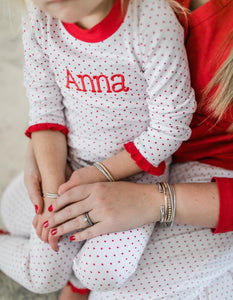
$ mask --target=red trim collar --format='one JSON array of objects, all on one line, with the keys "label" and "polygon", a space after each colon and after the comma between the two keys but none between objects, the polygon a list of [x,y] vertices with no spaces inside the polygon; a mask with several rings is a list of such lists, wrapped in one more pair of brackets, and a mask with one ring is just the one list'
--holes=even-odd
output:
[{"label": "red trim collar", "polygon": [[124,3],[124,7],[122,7],[121,2],[121,0],[115,0],[114,4],[109,14],[99,23],[90,29],[87,30],[85,29],[80,28],[77,24],[73,23],[68,23],[62,22],[63,25],[66,30],[75,38],[85,42],[91,43],[95,43],[100,42],[106,39],[112,35],[116,32],[123,22],[126,14],[129,1],[130,0],[125,0]]}]

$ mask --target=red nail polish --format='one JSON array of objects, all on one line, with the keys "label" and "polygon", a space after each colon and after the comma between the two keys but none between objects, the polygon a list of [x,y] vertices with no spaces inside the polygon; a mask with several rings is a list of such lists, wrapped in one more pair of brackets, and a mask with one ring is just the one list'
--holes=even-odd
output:
[{"label": "red nail polish", "polygon": [[38,205],[35,205],[35,211],[37,214],[38,210]]},{"label": "red nail polish", "polygon": [[53,206],[51,204],[48,208],[48,211],[51,212],[53,211]]},{"label": "red nail polish", "polygon": [[57,233],[57,229],[53,229],[51,232],[52,235],[56,235]]},{"label": "red nail polish", "polygon": [[71,236],[70,237],[70,241],[72,241],[76,240],[75,236],[73,235]]},{"label": "red nail polish", "polygon": [[46,228],[47,228],[49,224],[48,221],[46,221],[43,223],[43,227]]}]

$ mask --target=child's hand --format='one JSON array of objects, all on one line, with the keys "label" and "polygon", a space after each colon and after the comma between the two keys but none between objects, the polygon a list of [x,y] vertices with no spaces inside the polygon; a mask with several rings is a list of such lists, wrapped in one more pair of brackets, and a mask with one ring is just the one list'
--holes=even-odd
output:
[{"label": "child's hand", "polygon": [[74,187],[79,185],[91,183],[108,181],[106,177],[94,166],[89,166],[91,167],[87,167],[79,169],[73,172],[69,180],[65,183],[60,186],[58,192],[60,196],[68,190]]}]

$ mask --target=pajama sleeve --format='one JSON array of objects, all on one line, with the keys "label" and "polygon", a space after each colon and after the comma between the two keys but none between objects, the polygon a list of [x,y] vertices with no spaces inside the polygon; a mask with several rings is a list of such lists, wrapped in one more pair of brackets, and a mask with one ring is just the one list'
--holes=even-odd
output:
[{"label": "pajama sleeve", "polygon": [[140,21],[138,28],[138,36],[137,45],[135,45],[135,51],[138,57],[138,60],[147,83],[147,103],[149,114],[149,124],[146,130],[141,133],[135,140],[125,145],[125,148],[141,169],[154,175],[161,175],[165,169],[165,165],[164,161],[174,153],[178,149],[182,142],[186,140],[190,137],[191,131],[189,127],[193,113],[196,107],[194,92],[190,84],[190,79],[189,70],[184,43],[184,36],[182,27],[175,16],[172,10],[164,0],[164,4],[160,2],[165,7],[158,7],[159,14],[153,13],[153,19],[148,19],[147,14],[141,11]]},{"label": "pajama sleeve", "polygon": [[[51,69],[49,60],[47,50],[41,41],[41,36],[46,30],[45,26],[49,26],[46,22],[46,15],[38,16],[40,12],[36,9],[33,9],[25,19],[23,25],[23,33],[24,55],[25,60],[24,73],[24,81],[26,89],[26,94],[29,101],[29,127],[26,132],[26,136],[30,136],[33,131],[52,129],[50,130],[57,130],[62,131],[64,134],[68,134],[68,130],[65,125],[64,108],[60,91],[55,79],[55,75]],[[35,24],[39,22],[40,18],[42,20],[39,26],[37,25],[35,30]]]},{"label": "pajama sleeve", "polygon": [[217,182],[219,193],[220,205],[218,223],[215,229],[211,229],[213,233],[224,233],[229,231],[233,231],[233,178],[213,178],[212,182],[213,181]]}]

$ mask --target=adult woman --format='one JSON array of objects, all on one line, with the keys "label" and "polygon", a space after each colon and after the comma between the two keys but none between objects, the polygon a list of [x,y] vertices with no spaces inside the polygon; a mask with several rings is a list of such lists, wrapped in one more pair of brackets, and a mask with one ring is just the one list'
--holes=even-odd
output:
[{"label": "adult woman", "polygon": [[[230,299],[232,292],[232,233],[213,236],[210,230],[198,226],[216,228],[215,232],[227,231],[232,229],[232,217],[230,208],[226,214],[226,200],[233,207],[229,197],[222,197],[223,187],[230,194],[232,190],[232,180],[222,179],[216,179],[220,188],[220,202],[216,183],[180,184],[175,184],[177,202],[175,223],[172,229],[166,229],[156,228],[142,258],[137,272],[121,289],[113,292],[101,292],[95,291],[90,294],[90,299],[156,299],[160,298],[177,299],[205,299],[211,296],[215,299]],[[66,194],[63,186],[62,195],[53,205],[53,212],[59,209],[64,205],[72,203],[68,211],[74,212],[67,217],[66,210],[62,210],[48,219],[51,227],[57,226],[57,236],[78,228],[82,228],[86,226],[83,214],[88,210],[91,218],[95,225],[75,235],[77,240],[84,240],[104,233],[133,228],[152,221],[159,221],[160,217],[159,205],[163,202],[163,196],[156,187],[151,185],[146,186],[119,182],[75,187]],[[210,1],[192,13],[189,18],[190,24],[187,46],[193,78],[193,84],[200,100],[201,91],[208,83],[216,68],[210,72],[210,67],[202,62],[207,62],[210,54],[212,64],[219,45],[224,43],[227,37],[232,42],[231,30],[233,26],[232,21],[228,14],[232,12],[232,1]],[[193,156],[187,157],[191,148],[186,150],[189,144],[179,151],[176,158],[179,162],[182,157],[182,150],[186,155],[186,160],[192,159],[201,161],[203,157],[208,164],[181,164],[172,171],[171,178],[173,182],[178,181],[195,182],[210,181],[213,176],[220,177],[233,177],[232,167],[226,165],[227,158],[232,158],[232,134],[228,115],[228,119],[220,114],[221,121],[214,126],[218,118],[213,122],[205,123],[202,128],[208,129],[207,124],[211,124],[211,130],[206,132],[205,140],[209,140],[207,151],[197,158]],[[212,148],[217,139],[210,135],[216,133],[222,137],[220,148],[225,148],[227,155],[220,160],[218,154],[208,152]],[[202,106],[193,122],[193,142],[195,137],[200,141],[200,132],[194,129],[200,128],[200,116],[207,112]],[[227,44],[228,51],[218,58],[221,66],[228,56],[232,63],[232,44]],[[196,42],[199,38],[202,45],[203,56],[197,56],[195,47],[200,47]],[[226,25],[224,33],[215,30],[215,26],[223,26]],[[216,161],[225,163],[220,167],[229,167],[230,171],[214,167],[220,165]],[[195,152],[200,148],[200,144],[192,143],[192,147],[197,145]],[[58,225],[68,219],[72,221],[59,226]],[[215,160],[207,161],[206,154]],[[213,41],[212,48],[207,47],[209,42]],[[36,187],[38,187],[38,177],[36,177]],[[203,78],[204,71],[209,75]],[[36,193],[36,202],[40,199]],[[221,222],[225,218],[229,223]],[[192,224],[193,226],[183,225],[179,224]],[[37,209],[41,210],[40,203]]]}]

